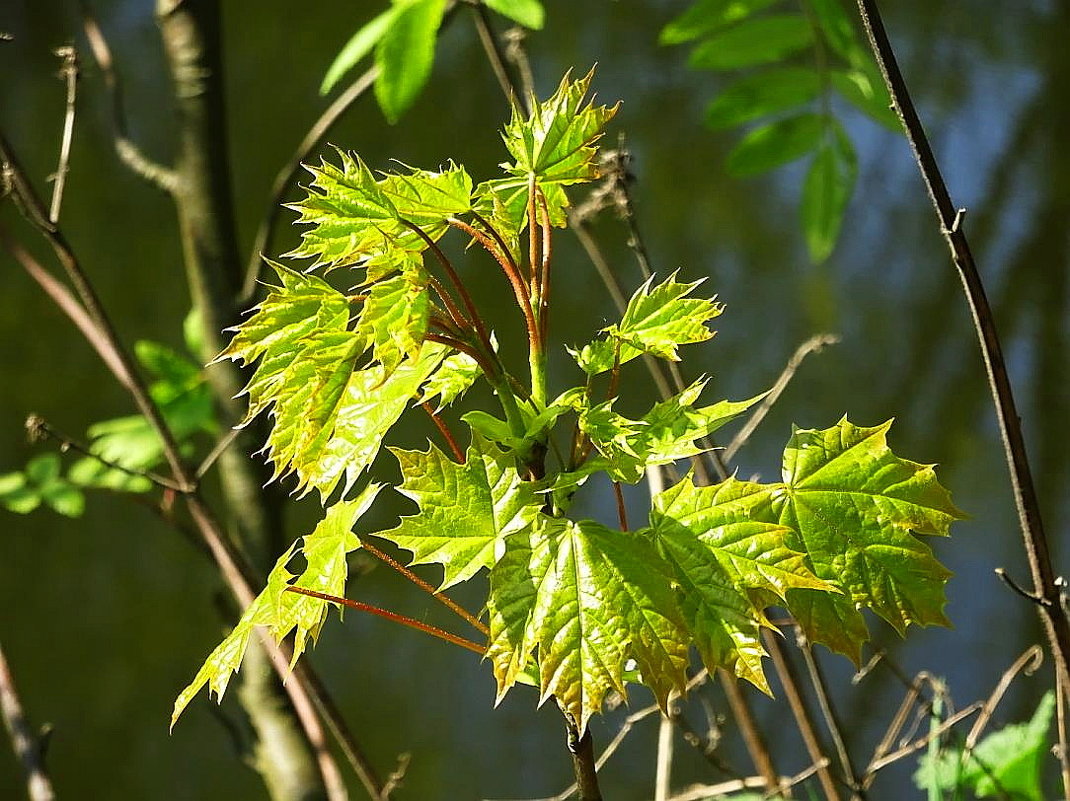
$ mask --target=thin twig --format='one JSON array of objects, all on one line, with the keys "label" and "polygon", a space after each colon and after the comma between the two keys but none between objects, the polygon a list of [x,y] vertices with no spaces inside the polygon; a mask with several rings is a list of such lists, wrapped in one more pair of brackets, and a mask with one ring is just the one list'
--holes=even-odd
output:
[{"label": "thin twig", "polygon": [[242,427],[234,427],[222,437],[219,440],[197,468],[195,474],[198,481],[204,477],[218,459],[242,433]]},{"label": "thin twig", "polygon": [[[1024,437],[1003,355],[997,326],[962,223],[963,212],[953,203],[899,67],[875,0],[857,0],[863,25],[892,100],[892,104],[902,123],[937,216],[940,230],[948,245],[971,312],[997,416],[1025,549],[1036,596],[1047,602],[1038,606],[1055,664],[1056,680],[1070,685],[1070,623],[1061,603],[1039,504],[1033,482]],[[1065,740],[1060,741],[1060,753],[1063,761],[1064,795],[1070,796],[1070,754]]]},{"label": "thin twig", "polygon": [[16,756],[21,764],[26,778],[26,789],[30,801],[53,801],[55,796],[48,773],[45,767],[42,741],[34,734],[24,714],[12,673],[2,649],[0,647],[0,710]]},{"label": "thin twig", "polygon": [[143,478],[162,488],[180,493],[183,489],[172,480],[151,471],[130,469],[121,464],[105,458],[95,452],[88,446],[59,431],[42,418],[35,414],[31,414],[27,419],[25,425],[33,439],[48,437],[59,443],[61,452],[71,450],[93,459],[104,466],[121,472],[132,477]]},{"label": "thin twig", "polygon": [[272,235],[286,194],[295,182],[303,163],[318,146],[346,111],[372,87],[379,74],[378,66],[373,66],[358,77],[330,104],[307,132],[288,162],[277,173],[271,187],[269,198],[255,236],[253,245],[243,280],[241,299],[243,303],[250,303],[255,292],[264,254],[270,252]]},{"label": "thin twig", "polygon": [[346,606],[353,609],[375,615],[399,624],[409,627],[471,651],[481,656],[485,655],[486,647],[446,631],[438,627],[427,624],[413,618],[403,615],[365,603],[296,586],[287,586],[284,590]]},{"label": "thin twig", "polygon": [[[40,200],[29,184],[6,140],[0,132],[0,159],[22,206],[30,210],[29,219],[39,221],[36,226],[52,247],[81,300],[80,304],[69,296],[49,291],[49,295],[84,333],[92,332],[91,343],[117,379],[131,395],[135,405],[159,436],[175,483],[180,487],[193,522],[236,600],[245,609],[255,600],[258,583],[251,568],[224,533],[216,518],[198,494],[195,477],[182,460],[172,432],[152,398],[131,357],[122,344],[76,256],[57,227],[48,222]],[[283,682],[302,726],[317,753],[318,763],[329,788],[345,788],[327,745],[317,709],[333,709],[320,685],[300,680]],[[286,679],[291,673],[287,645],[276,643],[267,630],[258,635],[280,679]],[[381,799],[381,782],[365,759],[354,767],[372,799]],[[348,734],[343,720],[328,720],[332,732]],[[343,745],[348,753],[361,755],[354,740]],[[342,799],[343,790],[332,790],[332,797]],[[79,313],[68,300],[81,307]]]},{"label": "thin twig", "polygon": [[826,797],[830,801],[838,801],[840,797],[831,773],[827,767],[828,761],[825,757],[812,719],[799,690],[799,684],[786,657],[777,632],[763,631],[763,640],[779,676],[791,678],[783,684],[785,695],[811,760],[816,765],[823,762],[827,765],[818,769],[817,776]]},{"label": "thin twig", "polygon": [[1021,671],[1028,676],[1038,669],[1043,660],[1043,650],[1038,646],[1034,645],[1025,651],[1002,675],[996,686],[984,703],[981,709],[977,720],[967,735],[962,752],[963,761],[967,760],[989,721],[996,707],[1013,681]]},{"label": "thin twig", "polygon": [[68,45],[55,49],[55,54],[63,61],[59,76],[64,79],[66,86],[66,106],[63,131],[57,166],[54,176],[53,192],[50,206],[49,219],[53,224],[58,223],[66,180],[69,170],[70,153],[73,136],[76,109],[77,85],[79,78],[79,63],[76,49],[72,46]]},{"label": "thin twig", "polygon": [[751,414],[730,443],[723,451],[722,456],[725,462],[731,462],[736,454],[763,420],[791,381],[801,364],[809,354],[819,352],[826,346],[838,343],[840,338],[831,334],[819,334],[803,342],[795,351],[767,395]]},{"label": "thin twig", "polygon": [[425,581],[417,576],[412,571],[381,551],[365,539],[361,537],[361,544],[364,549],[396,571],[467,622],[485,636],[489,636],[489,630],[486,625],[460,605]]},{"label": "thin twig", "polygon": [[982,707],[981,702],[976,702],[948,718],[939,726],[931,730],[925,735],[895,751],[871,763],[868,767],[866,772],[867,778],[871,778],[876,772],[889,765],[924,748],[933,738],[938,737],[958,723],[979,711]]},{"label": "thin twig", "polygon": [[796,640],[828,732],[832,738],[839,762],[848,787],[852,790],[853,797],[857,798],[861,796],[861,790],[842,732],[842,728],[828,693],[828,686],[820,666],[813,654],[812,649],[801,629],[796,626]]},{"label": "thin twig", "polygon": [[486,8],[483,2],[476,2],[471,5],[476,29],[482,46],[487,55],[493,71],[502,91],[513,107],[516,102],[516,96],[513,90],[513,82],[509,75],[503,55],[489,19]]},{"label": "thin twig", "polygon": [[122,162],[136,174],[163,191],[172,194],[178,189],[178,177],[174,170],[156,162],[146,156],[129,136],[121,83],[107,40],[87,5],[83,3],[81,9],[84,31],[91,50],[104,78],[105,85],[111,100],[111,114],[116,152]]}]

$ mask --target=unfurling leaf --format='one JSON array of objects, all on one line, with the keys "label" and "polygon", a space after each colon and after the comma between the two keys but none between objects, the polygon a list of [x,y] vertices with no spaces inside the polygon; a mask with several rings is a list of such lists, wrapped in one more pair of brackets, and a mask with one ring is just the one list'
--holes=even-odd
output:
[{"label": "unfurling leaf", "polygon": [[420,399],[420,403],[428,403],[436,397],[439,398],[438,411],[462,397],[483,372],[477,361],[467,354],[458,352],[446,357],[425,384]]},{"label": "unfurling leaf", "polygon": [[419,348],[415,358],[390,357],[391,370],[380,364],[357,370],[358,360],[373,341],[378,353],[399,341],[411,348],[419,328],[409,304],[404,325],[384,334],[385,325],[369,330],[349,331],[349,300],[322,280],[274,265],[283,285],[273,288],[251,317],[238,326],[233,341],[221,356],[246,363],[260,361],[244,392],[249,398],[248,420],[270,407],[274,418],[267,445],[268,458],[275,464],[274,478],[294,472],[300,489],[316,488],[326,499],[344,476],[346,492],[378,453],[383,439],[445,355],[445,347],[429,344]]},{"label": "unfurling leaf", "polygon": [[675,271],[665,282],[652,287],[653,277],[643,284],[631,298],[620,323],[603,329],[607,336],[586,346],[575,356],[580,367],[591,376],[612,369],[615,364],[623,364],[644,353],[678,362],[678,345],[706,341],[714,335],[706,323],[722,312],[722,307],[712,299],[686,297],[703,281],[677,283]]},{"label": "unfurling leaf", "polygon": [[325,517],[303,541],[302,551],[307,564],[300,576],[290,572],[287,566],[297,551],[296,542],[281,556],[270,573],[264,589],[245,611],[231,632],[211,653],[192,681],[177,697],[171,720],[172,729],[185,708],[205,684],[220,702],[232,677],[237,672],[256,627],[267,627],[277,643],[294,631],[294,652],[291,668],[310,642],[315,642],[326,619],[328,602],[286,591],[287,586],[296,586],[343,597],[348,573],[346,554],[360,546],[359,540],[351,531],[357,521],[370,507],[382,486],[371,483],[355,500],[339,502],[328,509]]},{"label": "unfurling leaf", "polygon": [[405,480],[398,491],[417,502],[421,510],[417,515],[403,518],[398,528],[377,534],[412,552],[414,564],[434,562],[443,566],[444,576],[441,589],[471,578],[479,569],[491,567],[503,551],[505,538],[531,526],[542,503],[531,483],[521,480],[512,457],[475,434],[464,463],[457,464],[432,445],[427,452],[392,449],[401,466]]},{"label": "unfurling leaf", "polygon": [[359,157],[340,151],[341,169],[324,160],[319,167],[306,167],[314,178],[306,200],[290,205],[301,214],[297,223],[313,226],[302,233],[302,244],[286,255],[293,257],[316,259],[311,267],[363,266],[369,270],[368,280],[373,281],[403,267],[419,263],[419,256],[427,247],[427,242],[408,226],[416,225],[432,240],[438,239],[447,229],[447,217],[467,211],[471,208],[472,182],[464,169],[452,164],[440,172],[416,170],[403,174],[391,174],[378,179]]}]

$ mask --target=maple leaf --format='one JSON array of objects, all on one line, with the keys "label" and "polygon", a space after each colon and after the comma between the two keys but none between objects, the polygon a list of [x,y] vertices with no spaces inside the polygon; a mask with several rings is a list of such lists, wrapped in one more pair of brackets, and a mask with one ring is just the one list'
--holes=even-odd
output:
[{"label": "maple leaf", "polygon": [[795,430],[784,452],[783,482],[749,486],[731,503],[752,519],[784,526],[792,531],[785,544],[792,549],[806,553],[816,575],[842,590],[842,595],[791,589],[787,596],[788,607],[812,642],[820,642],[858,662],[869,633],[860,610],[869,607],[902,634],[909,623],[946,625],[944,585],[951,574],[914,534],[947,535],[950,522],[965,515],[952,504],[949,494],[936,480],[934,467],[903,460],[887,447],[886,435],[892,421],[873,427],[856,427],[845,419],[824,430]]},{"label": "maple leaf", "polygon": [[340,151],[341,169],[324,160],[318,168],[305,165],[314,178],[306,199],[288,206],[299,212],[298,223],[313,226],[302,233],[302,243],[287,256],[316,259],[312,267],[352,264],[376,268],[368,280],[374,280],[404,266],[419,264],[418,256],[427,248],[427,242],[408,226],[416,225],[432,240],[438,239],[447,229],[446,218],[471,209],[472,182],[464,169],[452,164],[440,172],[413,170],[406,174],[392,174],[378,179],[358,156]]},{"label": "maple leaf", "polygon": [[769,624],[749,589],[770,592],[783,599],[792,588],[807,588],[823,592],[834,591],[832,586],[816,577],[807,564],[805,554],[790,549],[785,542],[792,533],[786,526],[753,519],[757,505],[746,501],[756,493],[770,503],[764,486],[730,479],[716,486],[696,487],[689,476],[652,499],[651,532],[681,588],[680,603],[702,659],[709,669],[726,668],[768,693],[769,689],[761,662],[765,652],[760,639],[760,628]]},{"label": "maple leaf", "polygon": [[431,305],[426,281],[419,270],[407,269],[401,274],[378,282],[372,287],[364,304],[355,333],[371,342],[375,358],[389,375],[405,357],[418,358],[427,331]]},{"label": "maple leaf", "polygon": [[583,732],[591,715],[599,711],[606,693],[612,689],[623,693],[625,662],[634,658],[643,679],[664,707],[670,693],[685,686],[688,638],[683,617],[677,605],[668,570],[649,540],[640,534],[612,530],[592,520],[576,521],[540,516],[538,524],[506,540],[506,553],[491,570],[488,606],[490,629],[487,657],[492,659],[500,701],[530,659],[537,654],[541,701],[553,696]]},{"label": "maple leaf", "polygon": [[714,334],[707,326],[708,321],[721,314],[723,307],[712,299],[686,297],[703,282],[678,283],[675,272],[663,283],[653,286],[653,275],[632,295],[620,323],[603,329],[606,338],[594,341],[573,355],[580,367],[590,376],[610,370],[617,364],[623,364],[645,353],[673,361],[679,361],[678,345],[708,341]]},{"label": "maple leaf", "polygon": [[503,551],[505,538],[532,525],[543,502],[530,482],[522,481],[515,467],[515,459],[474,432],[465,462],[459,465],[431,444],[426,452],[391,449],[399,461],[405,479],[398,491],[417,502],[420,508],[419,514],[403,518],[397,528],[379,534],[413,553],[413,563],[436,563],[443,566],[444,574],[441,590],[472,577],[479,569],[491,567]]},{"label": "maple leaf", "polygon": [[428,403],[436,397],[440,398],[437,411],[451,404],[462,396],[482,374],[482,370],[476,360],[464,352],[458,352],[446,357],[425,384],[420,399],[420,403]]},{"label": "maple leaf", "polygon": [[346,554],[360,546],[360,542],[351,529],[372,504],[383,485],[369,484],[356,499],[337,503],[328,509],[324,518],[311,533],[303,538],[302,550],[306,560],[306,569],[299,575],[292,574],[287,567],[298,549],[296,542],[277,560],[267,579],[266,586],[245,611],[231,632],[209,655],[193,680],[177,697],[171,720],[172,729],[183,711],[205,684],[220,702],[232,677],[239,669],[251,637],[258,626],[267,627],[277,643],[294,630],[294,651],[291,667],[304,651],[309,641],[316,642],[329,608],[322,600],[286,591],[287,586],[297,586],[343,597],[348,573]]}]

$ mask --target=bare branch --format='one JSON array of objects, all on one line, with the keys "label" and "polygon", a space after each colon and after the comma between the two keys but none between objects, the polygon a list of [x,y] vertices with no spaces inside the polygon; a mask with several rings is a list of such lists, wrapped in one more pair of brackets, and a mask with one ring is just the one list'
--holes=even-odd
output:
[{"label": "bare branch", "polygon": [[62,61],[60,76],[66,82],[66,107],[63,132],[57,168],[54,174],[53,194],[50,207],[49,220],[54,224],[58,222],[64,189],[69,168],[69,162],[76,110],[77,86],[79,78],[79,64],[76,49],[68,45],[55,49],[55,53]]},{"label": "bare branch", "polygon": [[722,455],[725,462],[730,462],[760,424],[784,391],[807,356],[820,351],[826,346],[838,343],[840,338],[831,334],[819,334],[803,342],[796,350],[766,396],[750,415],[744,425],[725,449]]},{"label": "bare branch", "polygon": [[146,156],[129,136],[120,78],[115,68],[112,54],[102,31],[87,5],[82,6],[83,27],[90,48],[103,76],[111,102],[111,114],[116,152],[121,162],[133,172],[154,186],[170,194],[176,191],[178,184],[177,174],[170,168],[156,162]]},{"label": "bare branch", "polygon": [[26,777],[27,792],[30,801],[53,801],[55,795],[44,764],[42,743],[38,737],[34,735],[24,714],[11,670],[0,647],[0,711],[12,742],[15,753],[21,764]]}]

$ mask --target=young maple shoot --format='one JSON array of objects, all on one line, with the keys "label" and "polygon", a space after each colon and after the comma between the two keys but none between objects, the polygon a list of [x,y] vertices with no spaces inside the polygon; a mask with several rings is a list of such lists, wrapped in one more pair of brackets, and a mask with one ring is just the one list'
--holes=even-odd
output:
[{"label": "young maple shoot", "polygon": [[[566,76],[549,100],[532,99],[530,117],[515,110],[502,138],[511,157],[503,176],[475,185],[462,166],[375,175],[355,154],[309,169],[314,178],[306,199],[293,205],[306,228],[301,245],[287,256],[314,260],[305,273],[274,263],[279,283],[236,331],[223,357],[257,365],[247,387],[249,418],[268,410],[273,420],[266,450],[278,477],[292,474],[301,492],[318,491],[327,508],[324,520],[279,559],[263,591],[177,699],[171,724],[205,684],[220,697],[239,666],[254,626],[267,626],[278,640],[295,631],[294,660],[321,630],[331,602],[289,591],[288,586],[341,598],[347,581],[347,553],[362,546],[353,529],[383,487],[371,482],[349,499],[400,417],[415,404],[437,417],[480,379],[490,383],[499,408],[471,410],[458,419],[471,430],[464,454],[442,420],[454,457],[432,444],[425,451],[392,449],[404,477],[397,489],[420,507],[393,529],[375,533],[413,554],[412,562],[441,565],[443,590],[489,570],[484,651],[493,668],[499,701],[517,681],[537,686],[542,702],[553,697],[580,733],[611,690],[624,693],[627,680],[648,685],[661,704],[685,688],[692,644],[708,668],[724,668],[768,692],[760,635],[769,605],[785,607],[811,639],[858,661],[869,632],[861,610],[869,608],[902,633],[909,624],[946,624],[944,586],[949,576],[917,534],[944,535],[959,513],[929,466],[900,459],[885,444],[889,423],[867,429],[844,420],[825,430],[794,430],[784,453],[782,481],[764,484],[732,479],[699,487],[690,474],[652,499],[648,526],[628,531],[568,515],[571,499],[594,475],[636,484],[646,472],[702,453],[697,443],[762,398],[699,405],[704,379],[631,420],[615,410],[623,365],[641,355],[676,361],[680,345],[707,341],[720,304],[693,294],[701,282],[649,281],[635,291],[620,322],[603,329],[596,340],[571,351],[584,383],[549,397],[546,370],[552,228],[564,226],[569,199],[564,188],[598,178],[596,145],[615,108],[594,105],[589,75],[576,81]],[[529,354],[526,377],[505,364],[459,272],[437,243],[452,231],[490,254],[476,270],[501,270],[523,320]],[[316,274],[340,269],[357,278],[355,294],[345,295]],[[287,567],[299,550],[307,566],[296,576]]]}]

